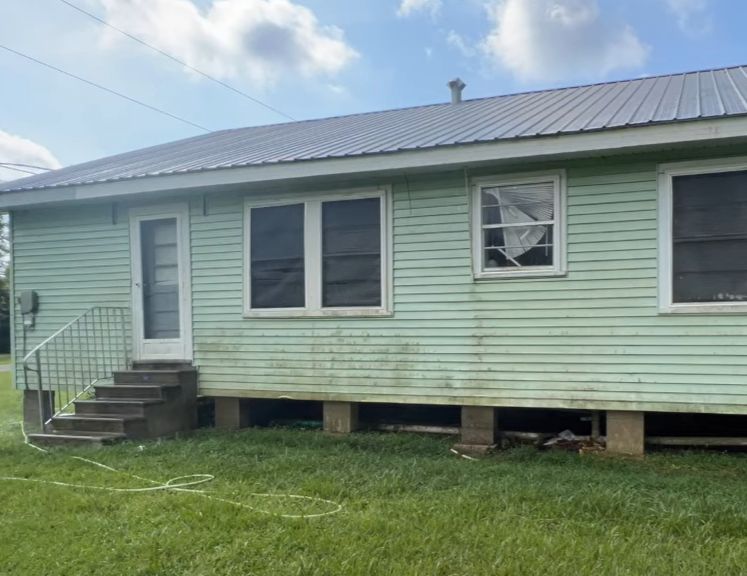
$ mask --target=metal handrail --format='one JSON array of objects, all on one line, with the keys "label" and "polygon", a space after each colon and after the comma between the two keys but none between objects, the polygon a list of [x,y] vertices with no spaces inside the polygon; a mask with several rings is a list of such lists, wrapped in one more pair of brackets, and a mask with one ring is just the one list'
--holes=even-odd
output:
[{"label": "metal handrail", "polygon": [[[76,400],[87,394],[97,382],[111,377],[114,371],[128,368],[130,359],[129,308],[94,306],[79,315],[38,344],[23,357],[24,384],[27,389],[37,389],[40,430],[45,431],[50,421],[70,408]],[[29,373],[35,373],[35,388],[30,387]]]}]

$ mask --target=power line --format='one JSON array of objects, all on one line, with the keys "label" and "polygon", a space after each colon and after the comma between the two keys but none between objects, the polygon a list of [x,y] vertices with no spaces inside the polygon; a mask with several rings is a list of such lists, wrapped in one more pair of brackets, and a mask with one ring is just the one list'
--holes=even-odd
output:
[{"label": "power line", "polygon": [[0,44],[0,48],[62,74],[78,80],[101,90],[117,96],[161,114],[207,132],[211,132],[211,130],[205,127],[166,111],[109,88],[96,83],[59,68],[33,57]]},{"label": "power line", "polygon": [[198,69],[188,64],[179,58],[165,51],[158,48],[136,36],[121,29],[111,24],[107,21],[66,0],[58,0],[68,6],[127,37],[141,44],[202,76],[265,108],[291,121],[296,121],[296,119],[267,103],[242,91],[237,88],[218,79],[213,76]]},{"label": "power line", "polygon": [[5,167],[12,166],[16,166],[37,169],[47,171],[52,170],[52,168],[41,166],[21,163],[5,162],[0,162],[0,165],[7,166]]},{"label": "power line", "polygon": [[36,175],[39,173],[28,170],[12,166],[11,163],[0,163],[0,169],[5,169],[12,170],[23,173],[31,175]]}]

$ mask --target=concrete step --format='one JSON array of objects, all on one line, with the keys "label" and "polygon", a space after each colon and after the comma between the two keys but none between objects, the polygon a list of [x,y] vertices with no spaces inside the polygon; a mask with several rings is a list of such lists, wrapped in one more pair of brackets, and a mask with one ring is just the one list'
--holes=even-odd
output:
[{"label": "concrete step", "polygon": [[106,400],[111,399],[165,399],[175,398],[181,392],[181,384],[166,384],[148,385],[144,384],[134,385],[129,384],[99,385],[95,385],[95,393],[96,399]]},{"label": "concrete step", "polygon": [[149,409],[157,407],[166,403],[161,399],[134,399],[108,400],[78,400],[74,402],[76,415],[98,415],[136,416],[147,417]]},{"label": "concrete step", "polygon": [[123,440],[127,437],[123,434],[115,433],[88,433],[77,431],[72,431],[68,433],[36,433],[28,435],[28,439],[31,444],[42,446],[77,445],[87,445],[93,447],[97,447]]},{"label": "concrete step", "polygon": [[53,432],[66,434],[79,433],[94,433],[121,434],[131,437],[142,437],[147,435],[147,422],[145,418],[140,416],[121,416],[117,417],[98,415],[77,415],[64,415],[53,418],[51,422]]},{"label": "concrete step", "polygon": [[114,384],[98,384],[94,386],[96,398],[74,401],[75,414],[57,416],[52,419],[48,433],[35,435],[35,442],[42,444],[87,444],[100,445],[124,438],[140,439],[172,436],[193,427],[195,423],[197,383],[197,370],[188,363],[176,362],[167,364],[159,363],[137,363],[134,370],[121,370],[113,373]]},{"label": "concrete step", "polygon": [[167,361],[158,361],[136,360],[132,362],[132,370],[185,370],[194,369],[191,361],[183,361],[179,360]]},{"label": "concrete step", "polygon": [[113,375],[115,385],[139,385],[143,384],[147,385],[158,384],[176,384],[181,383],[186,384],[196,382],[196,371],[194,368],[185,370],[135,370],[115,371]]}]

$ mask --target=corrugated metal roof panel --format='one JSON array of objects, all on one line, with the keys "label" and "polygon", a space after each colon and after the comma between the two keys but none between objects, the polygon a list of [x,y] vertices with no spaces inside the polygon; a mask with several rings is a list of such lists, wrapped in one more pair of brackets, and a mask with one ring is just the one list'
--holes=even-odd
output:
[{"label": "corrugated metal roof panel", "polygon": [[721,100],[727,114],[738,114],[740,110],[747,106],[747,104],[741,97],[739,91],[734,88],[734,83],[728,71],[720,71],[715,75],[718,92],[721,94]]},{"label": "corrugated metal roof panel", "polygon": [[691,119],[698,117],[700,112],[700,81],[699,74],[687,74],[684,78],[684,84],[682,89],[676,114],[676,119],[680,119],[684,120]]},{"label": "corrugated metal roof panel", "polygon": [[747,114],[747,70],[743,67],[728,68],[516,94],[464,101],[459,104],[440,104],[265,126],[225,130],[114,156],[29,177],[0,185],[0,191],[29,190],[234,167],[357,156],[501,140],[576,133],[585,131]]}]

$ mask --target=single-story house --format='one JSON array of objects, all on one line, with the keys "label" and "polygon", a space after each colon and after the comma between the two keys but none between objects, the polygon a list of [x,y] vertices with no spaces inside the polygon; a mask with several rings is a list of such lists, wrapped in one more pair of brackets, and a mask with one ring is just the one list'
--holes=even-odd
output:
[{"label": "single-story house", "polygon": [[[197,394],[215,398],[218,425],[239,425],[250,420],[253,399],[323,400],[329,429],[354,429],[358,404],[373,402],[462,406],[464,442],[476,444],[493,441],[496,407],[522,407],[606,412],[609,449],[636,452],[643,450],[645,412],[747,414],[747,67],[735,67],[469,100],[461,99],[461,82],[452,82],[452,102],[339,117],[219,131],[0,184],[0,208],[11,215],[16,383],[29,392],[28,410],[42,410],[58,436],[66,430],[91,435],[103,421],[109,434],[125,432],[117,406],[134,418],[145,413],[131,401],[133,385],[182,381],[179,374],[194,365]],[[120,374],[91,400],[63,388],[98,381],[106,370]],[[77,415],[64,416],[43,393],[53,391],[70,401]],[[165,367],[170,376],[157,379],[151,372]]]}]

